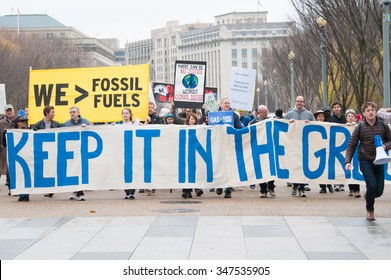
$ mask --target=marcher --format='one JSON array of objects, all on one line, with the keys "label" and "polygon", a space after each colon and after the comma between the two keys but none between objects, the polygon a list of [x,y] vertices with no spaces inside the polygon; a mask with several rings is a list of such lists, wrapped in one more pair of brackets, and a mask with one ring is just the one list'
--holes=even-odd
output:
[{"label": "marcher", "polygon": [[[345,116],[342,111],[342,103],[339,101],[334,101],[332,104],[332,112],[330,117],[329,122],[333,123],[346,124],[346,120]],[[342,184],[334,184],[334,188],[335,192],[344,191],[344,185]]]},{"label": "marcher", "polygon": [[[164,124],[162,120],[155,112],[155,105],[153,102],[149,102],[148,113],[146,124]],[[153,189],[140,189],[139,191],[140,193],[144,193],[145,192],[147,196],[151,196],[157,190]]]},{"label": "marcher", "polygon": [[[16,122],[18,118],[15,114],[13,105],[9,104],[7,104],[4,108],[5,116],[4,118],[0,120],[0,135],[3,135],[6,130],[13,128],[15,128]],[[0,144],[0,175],[6,175],[6,187],[7,185],[9,190],[8,194],[11,195],[10,190],[10,184],[8,168],[7,161],[7,156],[6,149],[4,145],[4,143],[3,142],[1,146]],[[0,137],[1,141],[3,137]]]},{"label": "marcher", "polygon": [[[53,106],[45,106],[43,110],[44,118],[33,125],[33,130],[35,131],[43,129],[47,129],[56,128],[60,127],[60,123],[56,121],[54,121],[55,114],[55,110]],[[53,193],[48,193],[50,194],[45,194],[44,197],[49,197],[49,198],[53,197]]]},{"label": "marcher", "polygon": [[[13,128],[20,129],[28,129],[28,121],[26,117],[22,116],[16,116],[15,119],[15,127]],[[18,197],[18,201],[21,202],[26,202],[30,201],[29,194],[19,194]],[[2,136],[2,142],[4,147],[6,147],[6,133],[3,133]]]},{"label": "marcher", "polygon": [[[352,126],[356,125],[356,112],[352,109],[346,110],[345,117],[347,121],[346,125],[348,126]],[[348,196],[359,198],[361,197],[360,192],[360,184],[348,184],[349,189],[349,193]]]},{"label": "marcher", "polygon": [[[260,198],[267,198],[267,194],[269,193],[271,197],[275,197],[276,196],[275,191],[275,187],[274,180],[270,180],[272,181],[264,182],[259,184],[260,188],[260,192],[261,194]],[[265,105],[260,105],[257,109],[257,116],[251,122],[250,120],[249,126],[255,124],[259,122],[265,121],[268,117],[269,110],[268,109]]]},{"label": "marcher", "polygon": [[[90,121],[84,118],[80,115],[80,109],[76,106],[72,106],[70,109],[70,119],[66,121],[63,125],[65,127],[70,127],[77,126],[86,127],[87,125],[91,125]],[[71,200],[77,199],[80,201],[85,201],[84,192],[84,191],[80,190],[82,191],[73,192],[71,196],[68,198]]]},{"label": "marcher", "polygon": [[[304,97],[302,96],[297,96],[295,106],[295,108],[287,112],[284,117],[286,119],[290,121],[288,122],[301,121],[307,122],[311,121],[315,121],[315,119],[313,115],[310,111],[306,110],[304,104]],[[297,195],[297,190],[300,197],[306,197],[305,193],[307,184],[305,183],[292,183],[293,187],[292,188],[292,195]]]},{"label": "marcher", "polygon": [[[128,125],[134,125],[139,124],[139,121],[135,122],[133,122],[133,116],[132,112],[130,108],[123,108],[122,111],[122,119],[119,123],[119,124]],[[135,199],[135,189],[125,189],[125,195],[124,199],[132,200]]]},{"label": "marcher", "polygon": [[373,102],[367,102],[362,105],[361,110],[365,120],[360,124],[356,126],[353,132],[346,151],[345,164],[346,170],[351,171],[352,167],[351,160],[358,144],[359,145],[358,154],[360,169],[364,177],[366,185],[366,192],[365,196],[367,214],[366,217],[368,221],[374,221],[375,219],[374,209],[375,199],[381,196],[384,190],[384,165],[376,165],[372,162],[376,159],[376,148],[374,142],[375,135],[379,135],[382,141],[384,150],[391,150],[391,131],[389,126],[377,117],[377,105]]},{"label": "marcher", "polygon": [[[314,112],[314,116],[316,120],[316,121],[323,122],[327,122],[328,118],[329,118],[329,114],[326,112],[322,110],[318,110],[315,114]],[[330,193],[334,193],[334,190],[332,185],[330,184],[319,184],[320,188],[319,194],[320,193],[327,193],[327,190],[328,188]]]},{"label": "marcher", "polygon": [[[192,125],[197,125],[198,121],[197,115],[194,113],[192,113],[188,115],[186,119],[186,125],[189,125],[194,126]],[[182,190],[182,197],[185,198],[192,198],[192,189],[190,188],[185,188],[183,189]],[[197,196],[201,196],[203,194],[203,190],[201,189],[195,189],[195,191]]]},{"label": "marcher", "polygon": [[[239,129],[242,128],[242,124],[241,124],[239,115],[235,113],[231,107],[230,106],[230,99],[227,97],[223,97],[220,101],[220,106],[218,110],[219,111],[224,111],[226,112],[231,111],[233,116],[234,126],[235,129]],[[224,198],[231,198],[233,188],[232,187],[228,187],[225,189],[225,193]],[[217,188],[216,190],[216,194],[219,195],[221,195],[223,191],[223,189],[221,188]]]}]

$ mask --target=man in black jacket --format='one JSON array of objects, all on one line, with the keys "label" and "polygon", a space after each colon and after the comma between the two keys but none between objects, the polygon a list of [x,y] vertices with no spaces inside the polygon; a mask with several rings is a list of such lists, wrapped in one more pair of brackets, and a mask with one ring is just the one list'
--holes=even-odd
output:
[{"label": "man in black jacket", "polygon": [[60,126],[59,122],[53,120],[55,115],[55,111],[53,106],[45,106],[43,110],[44,118],[33,125],[33,130],[38,130],[45,129],[56,128],[60,127]]},{"label": "man in black jacket", "polygon": [[[55,115],[55,111],[53,106],[45,106],[43,110],[44,118],[33,125],[33,130],[35,131],[45,129],[57,128],[61,126],[60,125],[59,122],[53,120]],[[53,193],[43,195],[46,197],[53,197]]]}]

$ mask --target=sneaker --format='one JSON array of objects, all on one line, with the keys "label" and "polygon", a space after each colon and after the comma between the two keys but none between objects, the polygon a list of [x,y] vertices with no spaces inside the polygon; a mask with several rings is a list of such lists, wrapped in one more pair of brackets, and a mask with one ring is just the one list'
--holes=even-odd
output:
[{"label": "sneaker", "polygon": [[211,192],[215,192],[215,188],[210,188],[209,191]]},{"label": "sneaker", "polygon": [[305,186],[305,191],[311,191],[311,190],[309,186],[310,185],[305,185],[304,188]]},{"label": "sneaker", "polygon": [[326,188],[324,187],[322,187],[319,192],[320,193],[327,193]]},{"label": "sneaker", "polygon": [[292,195],[295,196],[297,195],[297,188],[293,187],[292,190]]},{"label": "sneaker", "polygon": [[369,221],[374,221],[376,220],[374,215],[374,211],[367,211],[367,215],[366,219]]},{"label": "sneaker", "polygon": [[231,192],[225,192],[224,198],[231,198]]},{"label": "sneaker", "polygon": [[44,197],[49,197],[49,198],[53,197],[53,193],[48,193],[50,194],[44,194]]},{"label": "sneaker", "polygon": [[134,195],[133,194],[130,194],[126,195],[124,199],[135,199]]},{"label": "sneaker", "polygon": [[303,190],[299,190],[299,196],[302,197],[306,197],[305,190],[306,189],[301,189]]},{"label": "sneaker", "polygon": [[275,197],[276,195],[274,189],[275,188],[272,188],[268,190],[271,197]]},{"label": "sneaker", "polygon": [[77,197],[76,193],[72,193],[69,198],[69,200],[76,200],[77,198]]},{"label": "sneaker", "polygon": [[261,193],[260,198],[267,198],[267,193]]},{"label": "sneaker", "polygon": [[21,196],[23,197],[19,197],[18,200],[20,202],[26,202],[24,201],[28,202],[29,201],[29,197],[25,196]]},{"label": "sneaker", "polygon": [[78,198],[79,201],[85,201],[85,199],[84,195],[80,195]]},{"label": "sneaker", "polygon": [[360,198],[361,196],[359,192],[355,192],[354,195],[355,198]]},{"label": "sneaker", "polygon": [[203,194],[203,190],[202,189],[198,189],[196,192],[196,196],[201,196]]},{"label": "sneaker", "polygon": [[351,190],[350,189],[348,197],[349,196],[351,197],[354,196],[354,192],[355,191]]},{"label": "sneaker", "polygon": [[340,191],[339,186],[340,185],[334,185],[334,190],[335,192],[339,192]]},{"label": "sneaker", "polygon": [[139,192],[140,193],[144,193],[146,191],[144,189],[140,189]]},{"label": "sneaker", "polygon": [[145,190],[146,196],[151,196],[152,194],[152,190],[148,189]]},{"label": "sneaker", "polygon": [[217,188],[216,193],[217,195],[221,195],[223,191],[223,189],[221,188]]},{"label": "sneaker", "polygon": [[287,182],[287,187],[293,187],[292,183]]},{"label": "sneaker", "polygon": [[331,185],[327,187],[330,193],[334,193],[334,190],[332,186]]},{"label": "sneaker", "polygon": [[345,185],[339,185],[339,190],[342,191],[340,192],[345,191],[344,186]]},{"label": "sneaker", "polygon": [[253,185],[250,185],[250,189],[255,189],[255,184],[251,184]]}]

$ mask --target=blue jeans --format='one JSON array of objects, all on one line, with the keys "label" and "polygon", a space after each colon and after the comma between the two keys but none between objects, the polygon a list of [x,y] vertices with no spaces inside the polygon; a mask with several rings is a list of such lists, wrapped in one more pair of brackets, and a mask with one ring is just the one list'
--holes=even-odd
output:
[{"label": "blue jeans", "polygon": [[376,165],[372,163],[374,162],[368,161],[360,161],[360,169],[364,177],[366,184],[366,211],[374,211],[375,198],[379,197],[383,194],[384,188],[384,165]]}]

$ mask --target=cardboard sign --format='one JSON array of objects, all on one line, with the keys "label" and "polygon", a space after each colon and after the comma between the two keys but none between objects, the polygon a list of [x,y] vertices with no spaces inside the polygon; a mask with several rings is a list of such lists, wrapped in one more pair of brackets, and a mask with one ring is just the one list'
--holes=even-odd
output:
[{"label": "cardboard sign", "polygon": [[204,103],[205,86],[206,72],[206,62],[179,61],[175,61],[175,73],[174,92],[174,96],[175,106],[178,108],[201,108]]}]

